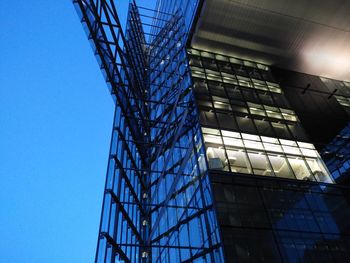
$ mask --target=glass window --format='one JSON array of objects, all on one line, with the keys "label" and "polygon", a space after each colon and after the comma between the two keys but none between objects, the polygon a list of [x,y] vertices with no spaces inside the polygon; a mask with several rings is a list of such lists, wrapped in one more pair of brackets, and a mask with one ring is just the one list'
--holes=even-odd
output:
[{"label": "glass window", "polygon": [[294,112],[294,111],[286,109],[282,109],[281,107],[280,111],[281,110],[283,118],[288,121],[297,121],[297,118]]},{"label": "glass window", "polygon": [[249,67],[256,68],[256,63],[249,61],[243,61],[243,63],[244,65]]},{"label": "glass window", "polygon": [[299,148],[295,147],[282,145],[282,147],[283,149],[286,154],[301,155],[300,150],[299,152]]},{"label": "glass window", "polygon": [[267,71],[269,70],[268,66],[261,64],[257,63],[257,67],[260,69]]},{"label": "glass window", "polygon": [[231,129],[235,130],[237,129],[237,125],[235,121],[235,119],[232,115],[217,113],[217,117],[219,122],[220,127],[224,129]]},{"label": "glass window", "polygon": [[288,160],[297,179],[302,180],[309,180],[314,181],[314,179],[305,163],[304,159],[288,156]]},{"label": "glass window", "polygon": [[271,95],[269,93],[265,93],[259,92],[258,94],[260,99],[263,104],[272,105],[274,105],[275,104],[273,100]]},{"label": "glass window", "polygon": [[241,139],[234,138],[224,137],[223,138],[224,144],[228,146],[244,147],[243,142]]},{"label": "glass window", "polygon": [[260,73],[258,69],[254,68],[250,68],[248,69],[250,77],[256,79],[260,79],[262,78]]},{"label": "glass window", "polygon": [[243,65],[243,61],[239,59],[231,57],[230,60],[229,58],[230,63],[241,65]]},{"label": "glass window", "polygon": [[252,79],[253,83],[255,88],[261,90],[268,91],[267,85],[266,85],[265,81],[258,80],[256,79]]},{"label": "glass window", "polygon": [[207,143],[219,144],[220,146],[222,143],[222,141],[221,136],[219,136],[208,134],[204,134],[204,142]]},{"label": "glass window", "polygon": [[270,71],[260,71],[260,73],[261,73],[264,80],[274,81],[274,77],[272,75]]},{"label": "glass window", "polygon": [[314,149],[315,149],[314,145],[310,143],[301,142],[297,142],[298,146],[303,148]]},{"label": "glass window", "polygon": [[195,56],[191,56],[189,62],[190,66],[193,66],[202,67],[202,64],[200,58]]},{"label": "glass window", "polygon": [[232,104],[231,105],[232,110],[235,112],[241,113],[248,114],[248,110],[244,104],[245,103],[240,103],[234,102],[234,105],[232,102],[232,99],[231,102]]},{"label": "glass window", "polygon": [[260,102],[255,90],[242,88],[242,92],[246,101],[258,103],[260,103]]},{"label": "glass window", "polygon": [[267,176],[273,175],[269,163],[265,154],[261,152],[249,151],[248,150],[248,155],[253,171],[254,174],[257,175],[265,175],[263,176],[269,175]]},{"label": "glass window", "polygon": [[218,125],[216,121],[216,118],[214,113],[212,112],[201,111],[200,114],[200,120],[201,124],[208,126],[212,126],[217,127]]},{"label": "glass window", "polygon": [[288,127],[291,132],[292,132],[294,139],[299,140],[308,140],[307,136],[304,130],[299,123],[294,123],[296,124],[288,124]]},{"label": "glass window", "polygon": [[251,119],[247,117],[240,117],[236,116],[236,119],[239,127],[242,132],[250,133],[255,134],[256,134],[256,132],[255,128]]},{"label": "glass window", "polygon": [[211,101],[207,101],[199,100],[197,98],[197,104],[199,108],[205,107],[208,108],[212,108],[212,104]]},{"label": "glass window", "polygon": [[214,101],[214,108],[217,109],[221,110],[230,111],[232,110],[230,104],[219,101]]},{"label": "glass window", "polygon": [[242,133],[242,138],[244,139],[251,140],[260,141],[260,137],[257,135],[248,134]]},{"label": "glass window", "polygon": [[265,110],[264,109],[262,105],[251,103],[248,102],[248,105],[250,113],[254,115],[266,116]]},{"label": "glass window", "polygon": [[279,139],[280,143],[283,145],[291,146],[295,147],[297,146],[297,142],[289,140]]},{"label": "glass window", "polygon": [[250,165],[248,160],[247,155],[244,150],[233,148],[228,148],[227,151],[228,158],[230,166],[232,172],[243,173],[252,173]]},{"label": "glass window", "polygon": [[281,94],[272,93],[273,99],[274,97],[275,105],[282,108],[289,108],[289,104],[285,97]]},{"label": "glass window", "polygon": [[236,132],[229,131],[223,130],[222,131],[222,135],[227,137],[240,138],[241,138],[240,133]]},{"label": "glass window", "polygon": [[218,96],[221,97],[226,97],[225,89],[224,88],[221,84],[222,83],[214,82],[209,82],[209,89],[212,95]]},{"label": "glass window", "polygon": [[214,54],[204,51],[202,51],[201,54],[202,57],[209,58],[214,58]]},{"label": "glass window", "polygon": [[277,144],[269,143],[263,143],[265,150],[270,152],[274,152],[283,153],[283,151],[281,145]]},{"label": "glass window", "polygon": [[208,159],[209,167],[211,169],[221,170],[228,171],[228,162],[225,156],[225,152],[224,149],[211,147],[208,147],[207,151],[207,155]]},{"label": "glass window", "polygon": [[308,164],[313,175],[317,181],[322,182],[328,183],[332,183],[332,181],[329,175],[329,173],[320,159],[316,159],[306,158],[307,164]]},{"label": "glass window", "polygon": [[286,138],[290,139],[291,137],[291,136],[288,130],[286,125],[279,123],[271,122],[271,124],[274,129],[275,133],[277,136],[278,137]]},{"label": "glass window", "polygon": [[190,54],[198,56],[200,55],[200,51],[193,49],[188,49],[188,54]]},{"label": "glass window", "polygon": [[192,66],[191,67],[192,72],[193,71],[204,72],[204,69],[200,67]]},{"label": "glass window", "polygon": [[223,82],[226,83],[234,84],[238,84],[236,79],[235,75],[230,74],[223,72],[222,71]]},{"label": "glass window", "polygon": [[[227,171],[230,168],[233,172],[242,173],[252,173],[256,175],[275,175],[279,177],[290,178],[295,178],[301,180],[316,180],[322,182],[333,183],[328,172],[313,145],[308,143],[256,135],[248,133],[243,133],[204,127],[202,129],[204,138],[207,148],[210,160],[210,165],[211,169],[219,169]],[[304,160],[303,156],[307,157]],[[224,143],[226,151],[223,146]]]},{"label": "glass window", "polygon": [[279,85],[280,84],[269,82],[267,82],[268,87],[271,92],[280,93],[282,93],[282,91]]},{"label": "glass window", "polygon": [[205,79],[205,74],[203,72],[197,71],[192,71],[192,76],[195,77]]},{"label": "glass window", "polygon": [[316,150],[313,150],[304,148],[300,148],[300,149],[302,153],[302,155],[309,157],[318,157],[318,154]]},{"label": "glass window", "polygon": [[279,140],[276,138],[261,136],[262,141],[265,142],[277,144],[279,144]]},{"label": "glass window", "polygon": [[215,55],[215,58],[218,60],[228,62],[229,61],[228,57],[220,55]]},{"label": "glass window", "polygon": [[215,135],[220,135],[220,130],[216,129],[209,128],[203,127],[202,130],[203,133]]},{"label": "glass window", "polygon": [[261,135],[270,136],[274,136],[273,130],[269,122],[264,120],[260,120],[254,119],[255,127],[256,125],[259,134]]},{"label": "glass window", "polygon": [[271,165],[276,176],[280,177],[289,178],[295,179],[293,172],[289,166],[289,165],[286,158],[280,155],[276,155],[268,154],[268,157],[270,161]]},{"label": "glass window", "polygon": [[196,81],[194,84],[194,88],[196,93],[202,93],[207,94],[208,92],[208,88],[206,83],[202,81]]},{"label": "glass window", "polygon": [[212,80],[216,81],[221,82],[221,78],[220,75],[209,73],[208,75],[207,73],[207,78],[208,80]]},{"label": "glass window", "polygon": [[229,97],[229,98],[234,99],[236,99],[243,100],[243,99],[240,89],[234,86],[231,86],[225,85],[227,93]]},{"label": "glass window", "polygon": [[214,96],[212,97],[214,102],[220,102],[229,103],[229,100],[226,98],[224,97]]},{"label": "glass window", "polygon": [[253,86],[250,79],[248,78],[247,78],[241,76],[237,76],[239,85],[242,86],[252,88]]},{"label": "glass window", "polygon": [[283,119],[282,115],[279,110],[278,108],[269,106],[264,106],[265,109],[268,116],[272,118],[281,119]]},{"label": "glass window", "polygon": [[264,150],[262,143],[259,141],[244,140],[244,144],[247,149],[262,150]]}]

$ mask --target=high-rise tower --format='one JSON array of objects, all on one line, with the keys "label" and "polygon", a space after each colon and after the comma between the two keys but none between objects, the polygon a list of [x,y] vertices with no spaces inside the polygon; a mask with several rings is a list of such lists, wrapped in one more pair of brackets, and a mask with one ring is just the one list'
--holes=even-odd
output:
[{"label": "high-rise tower", "polygon": [[[327,24],[318,15],[327,13],[328,5],[321,5],[314,13],[311,9],[301,18],[298,13],[302,7],[309,8],[311,4],[304,1],[298,6],[290,0],[284,0],[278,4],[236,1],[182,1],[158,1],[155,10],[138,7],[134,1],[130,1],[126,27],[124,32],[118,17],[118,2],[111,0],[73,0],[93,48],[115,103],[115,112],[96,257],[96,262],[345,262],[350,254],[350,224],[346,219],[350,214],[350,189],[347,185],[349,172],[349,128],[345,128],[349,121],[350,77],[345,69],[339,75],[327,69],[336,67],[331,58],[321,69],[297,61],[304,52],[309,60],[316,59],[314,47],[306,36],[323,38],[329,29],[337,37],[340,31],[349,33],[340,20]],[[335,39],[339,52],[349,36]],[[329,79],[336,76],[345,77],[340,81]],[[299,40],[302,34],[308,41]]]}]

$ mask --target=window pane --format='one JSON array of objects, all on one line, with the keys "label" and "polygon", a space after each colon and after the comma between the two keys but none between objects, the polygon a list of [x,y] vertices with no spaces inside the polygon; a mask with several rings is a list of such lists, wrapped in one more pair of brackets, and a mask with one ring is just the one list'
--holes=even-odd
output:
[{"label": "window pane", "polygon": [[232,138],[224,137],[223,136],[224,144],[229,146],[244,147],[243,142],[241,139]]},{"label": "window pane", "polygon": [[247,156],[245,152],[241,150],[233,148],[229,148],[227,151],[228,158],[231,169],[232,172],[243,173],[252,173],[251,169]]},{"label": "window pane", "polygon": [[212,147],[208,147],[207,152],[207,154],[209,166],[210,169],[223,170],[228,171],[228,163],[226,158],[224,149],[221,149]]},{"label": "window pane", "polygon": [[290,178],[295,179],[295,177],[287,162],[287,159],[279,155],[273,155],[269,154],[268,156],[275,174],[275,175],[279,177]]},{"label": "window pane", "polygon": [[226,114],[217,113],[217,117],[219,122],[220,127],[224,129],[237,129],[237,126],[235,122],[235,118],[233,116]]},{"label": "window pane", "polygon": [[209,112],[201,111],[200,114],[200,120],[201,124],[211,126],[216,126],[216,127],[218,126],[216,121],[215,114],[211,112]]},{"label": "window pane", "polygon": [[265,154],[264,154],[260,152],[248,152],[249,159],[253,169],[253,173],[257,175],[272,175],[272,172],[269,164]]},{"label": "window pane", "polygon": [[248,118],[238,117],[237,115],[236,119],[239,127],[242,132],[253,133],[251,134],[256,134],[256,132],[255,128],[251,119],[247,117]]},{"label": "window pane", "polygon": [[272,122],[271,121],[271,125],[272,125],[277,136],[278,137],[287,138],[291,138],[291,136],[288,130],[286,125],[278,123]]},{"label": "window pane", "polygon": [[332,181],[328,174],[329,174],[326,169],[324,165],[321,160],[317,159],[313,159],[307,158],[306,160],[311,170],[313,175],[317,181],[321,182],[332,183]]},{"label": "window pane", "polygon": [[275,152],[282,153],[283,151],[281,145],[277,144],[267,143],[263,143],[266,151]]},{"label": "window pane", "polygon": [[207,134],[204,134],[204,142],[209,143],[220,144],[220,145],[222,144],[222,140],[220,136],[211,135]]},{"label": "window pane", "polygon": [[314,179],[307,167],[303,159],[288,157],[288,160],[290,164],[297,179],[302,180],[309,180],[314,181]]},{"label": "window pane", "polygon": [[270,136],[274,136],[273,130],[269,122],[268,121],[260,120],[254,120],[255,124],[260,135]]}]

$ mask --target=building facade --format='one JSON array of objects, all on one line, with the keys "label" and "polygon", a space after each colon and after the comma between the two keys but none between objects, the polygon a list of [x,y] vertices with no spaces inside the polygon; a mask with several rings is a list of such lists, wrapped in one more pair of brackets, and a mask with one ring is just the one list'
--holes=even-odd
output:
[{"label": "building facade", "polygon": [[[233,18],[242,20],[242,9],[248,14],[252,7],[220,0],[215,6],[212,1],[186,1],[182,0],[158,1],[154,10],[137,6],[135,1],[130,1],[126,26],[121,24],[118,17],[118,3],[114,1],[73,0],[88,36],[115,103],[115,111],[96,256],[95,262],[345,262],[350,255],[350,189],[347,185],[349,173],[349,131],[350,83],[300,72],[268,61],[269,56],[255,56],[258,52],[247,51],[224,43],[225,34],[240,43],[246,35],[230,25],[230,31],[216,39],[208,33],[214,31],[213,22],[224,7],[234,7]],[[267,10],[254,8],[255,16],[248,21],[259,20],[259,13]],[[259,47],[262,36],[249,39]],[[221,19],[216,22],[220,33]],[[209,43],[216,42],[215,48]],[[271,55],[271,60],[278,58]]]}]

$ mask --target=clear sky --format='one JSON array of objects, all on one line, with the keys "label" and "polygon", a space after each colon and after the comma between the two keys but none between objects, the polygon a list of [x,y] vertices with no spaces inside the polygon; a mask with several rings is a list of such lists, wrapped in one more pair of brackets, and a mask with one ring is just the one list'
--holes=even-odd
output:
[{"label": "clear sky", "polygon": [[[15,1],[0,1],[0,174],[0,263],[55,262],[93,262],[96,246],[113,115],[113,103],[84,31],[71,1],[67,0],[19,0]],[[120,18],[124,22],[128,0],[116,0]],[[154,0],[137,1],[140,5],[154,7]]]}]

